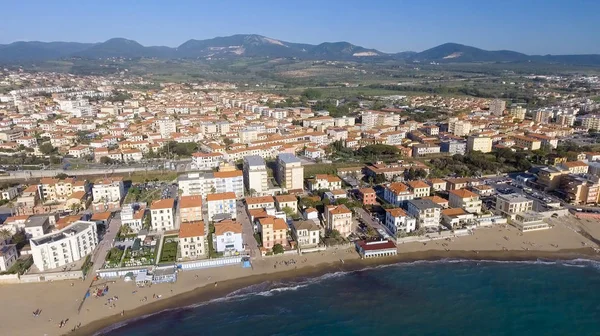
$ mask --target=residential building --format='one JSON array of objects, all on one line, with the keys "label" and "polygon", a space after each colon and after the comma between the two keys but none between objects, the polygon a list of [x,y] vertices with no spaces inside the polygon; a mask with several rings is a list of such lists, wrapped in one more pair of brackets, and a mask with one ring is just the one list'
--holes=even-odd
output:
[{"label": "residential building", "polygon": [[30,216],[24,221],[23,229],[25,233],[27,238],[37,238],[42,236],[46,234],[50,231],[50,217],[46,215],[33,215],[35,216]]},{"label": "residential building", "polygon": [[570,162],[565,162],[560,164],[560,167],[569,171],[569,173],[574,174],[588,174],[589,165],[581,161],[568,161]]},{"label": "residential building", "polygon": [[329,231],[336,230],[339,232],[342,237],[348,237],[352,231],[352,211],[348,209],[345,205],[341,205],[337,206],[333,205],[327,205],[325,209],[324,217],[326,221],[327,228]]},{"label": "residential building", "polygon": [[537,123],[544,124],[546,124],[550,122],[552,118],[554,113],[552,111],[548,110],[538,110],[536,111],[535,111],[533,120]]},{"label": "residential building", "polygon": [[5,244],[2,242],[0,242],[0,272],[7,272],[16,262],[18,258],[18,253],[16,248],[16,244]]},{"label": "residential building", "polygon": [[482,209],[482,201],[480,200],[478,195],[466,189],[457,189],[449,191],[449,206],[452,208],[461,208],[470,213],[481,213]]},{"label": "residential building", "polygon": [[188,222],[198,222],[203,220],[203,205],[201,196],[181,196],[179,199],[179,209],[180,221],[181,223]]},{"label": "residential building", "polygon": [[306,220],[302,221],[298,221],[292,222],[292,228],[293,236],[297,243],[300,250],[305,249],[313,248],[318,246],[320,242],[320,227],[314,221],[310,220]]},{"label": "residential building", "polygon": [[213,169],[218,167],[224,160],[224,155],[221,153],[193,153],[192,158],[192,166],[196,169]]},{"label": "residential building", "polygon": [[405,184],[400,182],[396,182],[390,184],[385,187],[384,192],[384,200],[396,206],[403,206],[406,202],[406,201],[414,199],[415,196]]},{"label": "residential building", "polygon": [[498,99],[495,99],[490,102],[489,107],[490,114],[494,115],[495,116],[502,116],[506,107],[506,102],[502,100]]},{"label": "residential building", "polygon": [[444,209],[441,211],[442,219],[442,224],[449,229],[454,229],[459,228],[464,225],[470,224],[474,220],[475,216],[474,214],[466,211],[462,208],[450,208],[448,209]]},{"label": "residential building", "polygon": [[448,122],[448,132],[456,136],[463,137],[463,136],[467,136],[470,134],[471,130],[471,123],[467,121],[461,120],[457,118],[450,118]]},{"label": "residential building", "polygon": [[235,219],[237,215],[236,206],[236,197],[235,193],[231,192],[221,193],[211,194],[207,195],[206,200],[208,212],[208,221],[212,222],[216,219],[229,217],[230,218]]},{"label": "residential building", "polygon": [[429,196],[430,194],[430,189],[431,189],[429,185],[423,181],[411,181],[407,183],[409,187],[411,192],[413,193],[415,198],[419,198]]},{"label": "residential building", "polygon": [[430,143],[419,143],[421,144],[416,144],[412,146],[412,155],[413,157],[417,157],[424,156],[432,154],[436,154],[440,153],[441,150],[439,145],[434,144]]},{"label": "residential building", "polygon": [[175,199],[160,199],[162,200],[157,200],[152,203],[150,208],[151,218],[151,231],[168,231],[177,229],[175,221]]},{"label": "residential building", "polygon": [[127,204],[122,207],[121,214],[121,219],[122,225],[128,226],[131,230],[132,233],[137,233],[143,229],[144,222],[144,218],[146,214],[146,204]]},{"label": "residential building", "polygon": [[393,208],[391,209],[385,209],[386,215],[385,224],[390,230],[394,235],[398,236],[400,232],[409,233],[416,230],[416,219],[412,217],[408,216],[404,210],[400,208]]},{"label": "residential building", "polygon": [[272,249],[275,245],[279,244],[284,247],[288,247],[288,243],[287,234],[288,226],[284,220],[280,218],[270,217],[263,218],[258,218],[258,229],[261,235],[262,242],[262,246],[267,249]]},{"label": "residential building", "polygon": [[427,181],[433,191],[445,191],[447,186],[447,182],[444,180],[436,178],[435,178]]},{"label": "residential building", "polygon": [[298,209],[298,204],[296,196],[290,195],[278,195],[276,196],[275,197],[275,204],[278,211],[283,211],[287,208],[291,209],[294,214],[297,213]]},{"label": "residential building", "polygon": [[281,187],[290,190],[299,190],[303,189],[304,174],[304,170],[299,159],[295,156],[291,154],[287,153],[282,153],[277,156],[277,173],[276,175],[277,181]]},{"label": "residential building", "polygon": [[425,200],[423,199],[417,200],[409,200],[406,204],[406,209],[408,214],[416,219],[417,228],[435,228],[439,227],[441,218],[441,211],[442,207],[430,200]]},{"label": "residential building", "polygon": [[565,175],[569,174],[569,169],[564,169],[557,167],[550,166],[548,167],[544,167],[538,170],[538,178],[537,182],[542,187],[544,191],[550,191],[554,190],[558,188],[561,182],[561,180]]},{"label": "residential building", "polygon": [[261,196],[257,197],[246,197],[245,200],[246,206],[248,210],[254,209],[271,208],[275,208],[275,200],[273,196]]},{"label": "residential building", "polygon": [[1,192],[1,199],[4,200],[9,200],[9,201],[18,196],[19,193],[17,188],[15,187],[10,187],[8,188],[7,188]]},{"label": "residential building", "polygon": [[207,250],[205,247],[205,229],[203,221],[199,220],[195,221],[182,221],[180,226],[179,235],[179,245],[181,259],[198,259],[205,258],[207,254]]},{"label": "residential building", "polygon": [[95,181],[92,189],[93,199],[92,207],[94,211],[104,211],[120,209],[121,201],[125,194],[124,189],[123,178],[115,176],[116,177],[105,178],[99,179]]},{"label": "residential building", "polygon": [[524,149],[534,151],[532,150],[537,150],[541,148],[541,141],[537,139],[527,136],[512,136],[512,138],[515,143],[515,145]]},{"label": "residential building", "polygon": [[268,184],[268,176],[265,162],[263,158],[257,155],[251,156],[245,156],[243,166],[243,176],[245,188],[249,191],[251,196],[258,195],[263,195],[267,193],[269,189]]},{"label": "residential building", "polygon": [[521,195],[517,194],[500,194],[496,196],[496,201],[495,210],[498,215],[501,215],[510,219],[513,219],[517,213],[528,211],[533,209],[533,200],[527,198]]},{"label": "residential building", "polygon": [[566,201],[572,204],[589,204],[598,202],[600,186],[598,182],[598,178],[594,176],[588,178],[588,177],[573,175],[565,175],[561,181],[561,188],[564,192]]},{"label": "residential building", "polygon": [[448,200],[445,199],[436,195],[434,196],[424,197],[421,199],[426,200],[430,200],[435,203],[439,205],[444,209],[449,208],[449,204]]},{"label": "residential building", "polygon": [[30,240],[31,252],[36,267],[41,271],[46,271],[50,269],[56,269],[60,267],[74,263],[92,253],[98,244],[98,240],[95,222],[83,221],[76,221],[63,229]]},{"label": "residential building", "polygon": [[526,115],[527,109],[520,106],[514,106],[510,108],[509,112],[510,116],[514,119],[520,120],[524,120]]},{"label": "residential building", "polygon": [[440,148],[441,152],[448,153],[452,155],[457,154],[464,155],[466,152],[467,146],[466,142],[462,141],[450,140],[446,140],[448,141],[442,141],[440,144]]},{"label": "residential building", "polygon": [[363,205],[373,205],[377,203],[376,198],[376,193],[374,189],[372,188],[362,188],[358,190],[358,198],[362,201]]},{"label": "residential building", "polygon": [[206,172],[193,172],[178,176],[178,183],[179,187],[182,191],[182,196],[201,196],[205,199],[209,193],[220,193],[231,192],[235,193],[237,198],[240,198],[244,196],[243,172],[239,170],[234,170],[230,171]]},{"label": "residential building", "polygon": [[308,180],[308,184],[309,190],[314,191],[322,189],[327,189],[332,190],[337,189],[341,189],[341,180],[338,176],[323,174],[318,174],[313,178]]},{"label": "residential building", "polygon": [[469,136],[467,139],[467,152],[479,151],[483,153],[488,153],[492,151],[492,139],[489,137],[474,135],[473,136]]},{"label": "residential building", "polygon": [[217,252],[222,253],[226,256],[236,255],[240,253],[244,252],[242,234],[242,225],[239,223],[232,220],[224,220],[214,224],[215,232],[213,235],[213,245],[216,251]]},{"label": "residential building", "polygon": [[600,115],[596,114],[590,114],[583,116],[581,119],[582,127],[588,130],[600,130]]}]

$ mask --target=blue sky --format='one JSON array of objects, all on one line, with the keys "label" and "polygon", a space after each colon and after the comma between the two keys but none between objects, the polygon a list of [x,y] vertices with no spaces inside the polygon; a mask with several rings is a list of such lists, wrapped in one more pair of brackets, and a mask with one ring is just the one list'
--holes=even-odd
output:
[{"label": "blue sky", "polygon": [[373,0],[367,1],[345,0],[279,0],[273,1],[251,0],[176,0],[168,1],[146,0],[105,0],[101,1],[45,0],[21,0],[17,1],[4,1],[1,8],[0,43],[8,43],[21,40],[99,42],[115,37],[123,37],[135,40],[144,45],[156,45],[177,46],[191,38],[202,39],[241,33],[254,33],[291,42],[313,43],[343,41],[387,52],[421,51],[446,42],[456,42],[490,50],[507,49],[532,54],[600,53],[600,0],[481,0],[477,1],[465,0]]}]

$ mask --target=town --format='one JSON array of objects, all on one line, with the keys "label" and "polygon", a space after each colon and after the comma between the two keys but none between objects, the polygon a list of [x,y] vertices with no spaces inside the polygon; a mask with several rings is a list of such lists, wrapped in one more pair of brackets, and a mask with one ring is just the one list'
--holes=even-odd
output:
[{"label": "town", "polygon": [[[298,97],[244,89],[230,83],[161,83],[158,88],[142,78],[82,76],[5,71],[0,84],[19,88],[0,93],[0,142],[3,222],[0,226],[0,283],[27,283],[92,279],[86,296],[103,296],[102,290],[93,290],[95,280],[130,281],[138,286],[176,282],[180,272],[229,266],[252,269],[257,261],[283,257],[294,261],[302,256],[350,250],[361,259],[395,256],[428,244],[450,251],[450,243],[472,236],[483,240],[480,231],[506,241],[489,247],[500,251],[516,248],[505,233],[493,233],[494,227],[535,242],[540,232],[556,230],[548,245],[558,250],[563,238],[597,250],[598,229],[587,225],[600,219],[600,150],[595,146],[600,124],[600,102],[587,96],[557,94],[550,85],[540,86],[538,96],[554,103],[531,110],[503,99],[426,95],[378,97],[376,101],[322,102],[311,88]],[[573,78],[544,78],[555,85],[572,85]],[[595,76],[575,80],[600,86]],[[517,244],[518,249],[527,250],[537,243]],[[352,254],[340,254],[337,258],[341,264]]]}]

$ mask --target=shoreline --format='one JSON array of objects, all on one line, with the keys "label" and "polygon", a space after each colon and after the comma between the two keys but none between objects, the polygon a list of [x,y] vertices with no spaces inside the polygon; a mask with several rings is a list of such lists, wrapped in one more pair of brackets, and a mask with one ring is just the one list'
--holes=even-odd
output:
[{"label": "shoreline", "polygon": [[513,250],[503,251],[476,251],[454,250],[450,251],[430,250],[414,252],[404,252],[392,257],[368,259],[357,259],[347,260],[342,264],[338,262],[325,262],[310,266],[304,266],[294,270],[257,274],[219,282],[217,287],[210,285],[205,285],[177,295],[149,303],[130,310],[126,310],[123,316],[117,314],[91,322],[74,331],[64,334],[71,336],[80,336],[96,335],[116,324],[133,322],[135,320],[167,310],[181,308],[223,297],[237,290],[253,285],[270,281],[288,281],[300,278],[312,278],[339,271],[346,272],[357,271],[373,267],[421,261],[458,260],[487,261],[504,261],[508,262],[523,261],[535,261],[541,259],[546,259],[556,261],[582,258],[592,260],[600,260],[600,256],[591,248],[579,248],[554,251]]}]

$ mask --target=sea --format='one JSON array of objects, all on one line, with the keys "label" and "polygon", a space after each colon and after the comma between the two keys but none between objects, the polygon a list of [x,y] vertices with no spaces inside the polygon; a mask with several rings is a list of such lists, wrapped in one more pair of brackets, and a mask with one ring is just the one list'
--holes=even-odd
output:
[{"label": "sea", "polygon": [[115,325],[96,334],[109,336],[218,335],[411,335],[419,336],[430,335],[507,335],[600,335],[600,263],[593,260],[578,259],[567,261],[553,261],[547,260],[502,262],[496,261],[446,260],[402,263],[346,272],[335,272],[312,278],[302,278],[286,282],[266,282],[238,290],[225,297],[189,306],[165,311]]}]

